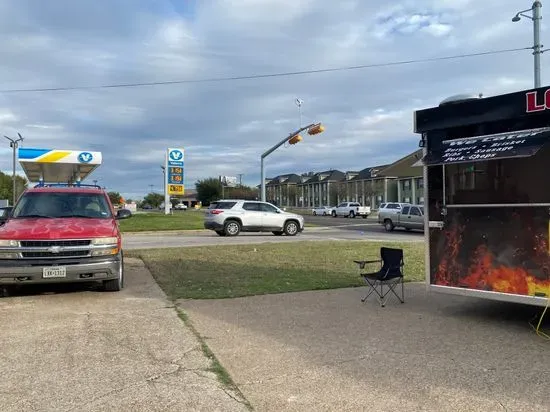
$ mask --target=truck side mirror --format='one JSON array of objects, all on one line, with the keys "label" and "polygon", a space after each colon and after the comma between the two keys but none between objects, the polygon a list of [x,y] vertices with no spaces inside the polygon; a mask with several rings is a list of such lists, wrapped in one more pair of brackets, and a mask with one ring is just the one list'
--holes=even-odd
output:
[{"label": "truck side mirror", "polygon": [[127,209],[120,209],[117,211],[116,218],[117,220],[126,219],[131,217],[132,215],[131,211]]}]

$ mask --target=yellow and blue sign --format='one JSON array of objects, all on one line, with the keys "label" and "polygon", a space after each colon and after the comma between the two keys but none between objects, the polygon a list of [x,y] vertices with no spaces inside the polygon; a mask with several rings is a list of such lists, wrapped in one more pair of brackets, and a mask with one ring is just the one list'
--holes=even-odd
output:
[{"label": "yellow and blue sign", "polygon": [[47,163],[83,164],[87,164],[100,165],[102,161],[102,156],[101,152],[78,151],[72,150],[44,149],[26,148],[18,148],[18,157],[20,162]]},{"label": "yellow and blue sign", "polygon": [[166,178],[167,190],[169,195],[184,195],[184,148],[168,148],[166,155]]},{"label": "yellow and blue sign", "polygon": [[94,170],[102,164],[102,152],[54,149],[19,148],[18,153],[19,162],[30,182],[64,183],[80,181],[84,179]]}]

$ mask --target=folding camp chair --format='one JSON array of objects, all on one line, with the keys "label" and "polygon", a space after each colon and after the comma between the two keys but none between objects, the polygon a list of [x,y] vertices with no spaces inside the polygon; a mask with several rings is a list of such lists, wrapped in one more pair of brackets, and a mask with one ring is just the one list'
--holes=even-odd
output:
[{"label": "folding camp chair", "polygon": [[[387,295],[391,292],[398,298],[401,303],[404,303],[404,263],[403,250],[394,248],[381,247],[380,252],[381,259],[368,261],[353,261],[359,265],[360,272],[364,272],[366,264],[380,263],[381,267],[377,272],[369,273],[360,273],[360,276],[363,277],[369,287],[369,293],[360,300],[364,303],[370,295],[374,292],[378,295],[378,300],[383,308],[387,301]],[[401,297],[396,291],[396,287],[401,283]],[[384,292],[384,286],[388,287]]]}]

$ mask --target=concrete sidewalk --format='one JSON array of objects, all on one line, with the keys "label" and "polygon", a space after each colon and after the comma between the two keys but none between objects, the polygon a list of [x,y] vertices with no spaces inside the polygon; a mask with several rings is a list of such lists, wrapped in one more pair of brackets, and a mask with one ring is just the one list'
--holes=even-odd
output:
[{"label": "concrete sidewalk", "polygon": [[129,259],[126,263],[126,287],[122,292],[109,293],[74,287],[56,287],[64,293],[33,295],[27,295],[0,299],[0,326],[1,330],[0,375],[1,410],[5,412],[14,411],[118,411],[247,411],[239,396],[221,385],[214,374],[208,371],[211,362],[202,352],[198,341],[192,332],[185,326],[141,262]]},{"label": "concrete sidewalk", "polygon": [[444,295],[427,295],[423,284],[407,284],[405,304],[391,302],[383,309],[371,298],[364,304],[359,301],[365,288],[293,293],[210,301],[183,301],[179,303],[248,399],[258,411],[450,411],[550,411],[550,344],[534,334],[527,323],[533,314],[541,312],[537,308]]}]

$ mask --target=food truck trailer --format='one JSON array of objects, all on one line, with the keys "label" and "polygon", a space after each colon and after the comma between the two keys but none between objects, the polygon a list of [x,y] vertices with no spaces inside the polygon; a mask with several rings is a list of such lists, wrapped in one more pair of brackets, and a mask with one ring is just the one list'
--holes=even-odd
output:
[{"label": "food truck trailer", "polygon": [[542,306],[547,306],[550,298],[550,159],[550,86],[489,97],[479,95],[457,95],[444,100],[436,107],[419,110],[414,113],[414,131],[421,135],[419,146],[423,148],[422,166],[424,184],[426,259],[426,281],[430,291],[463,295]]}]

